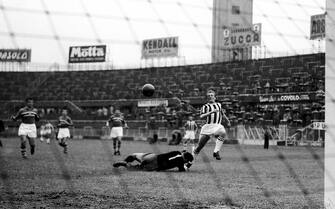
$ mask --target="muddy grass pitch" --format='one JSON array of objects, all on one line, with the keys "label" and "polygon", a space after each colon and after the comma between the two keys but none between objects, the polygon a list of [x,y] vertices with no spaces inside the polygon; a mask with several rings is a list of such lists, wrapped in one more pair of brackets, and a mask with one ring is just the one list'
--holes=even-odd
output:
[{"label": "muddy grass pitch", "polygon": [[27,160],[20,158],[19,138],[8,138],[2,139],[4,147],[0,148],[0,208],[121,208],[140,209],[155,208],[164,209],[205,208],[211,209],[246,208],[314,208],[323,208],[324,188],[324,149],[320,148],[294,147],[271,147],[268,151],[259,146],[249,146],[223,145],[222,160],[217,162],[212,156],[213,144],[208,144],[197,158],[189,172],[179,172],[175,170],[164,172],[152,172],[130,171],[123,168],[117,169],[112,167],[113,162],[123,159],[128,153],[137,152],[163,152],[182,149],[182,146],[169,146],[162,142],[154,145],[150,145],[144,142],[134,142],[126,141],[122,143],[121,156],[114,156],[112,142],[105,140],[72,140],[69,144],[69,152],[66,156],[56,143],[47,144],[37,141],[37,150],[34,156],[29,156]]}]

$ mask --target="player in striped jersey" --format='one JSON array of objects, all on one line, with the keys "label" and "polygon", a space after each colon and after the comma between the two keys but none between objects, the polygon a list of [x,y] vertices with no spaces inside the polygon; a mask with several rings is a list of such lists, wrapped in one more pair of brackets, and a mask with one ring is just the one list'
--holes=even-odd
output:
[{"label": "player in striped jersey", "polygon": [[121,141],[121,140],[123,136],[123,125],[125,128],[129,128],[128,127],[120,111],[121,110],[116,110],[114,114],[112,115],[111,116],[109,120],[107,121],[106,126],[111,126],[110,138],[114,140],[113,141],[114,155],[120,155]]},{"label": "player in striped jersey", "polygon": [[67,142],[71,135],[70,136],[70,132],[69,127],[73,126],[73,124],[72,120],[68,115],[68,111],[66,107],[65,106],[62,110],[62,114],[59,118],[58,121],[58,126],[57,124],[58,130],[57,138],[59,141],[59,145],[64,149],[63,151],[66,155],[68,151],[68,146]]},{"label": "player in striped jersey", "polygon": [[191,141],[192,147],[192,152],[195,148],[195,143],[194,145],[195,135],[197,131],[198,127],[195,121],[194,120],[192,115],[190,115],[184,126],[185,128],[185,134],[183,138],[184,143],[183,144],[183,150],[187,151],[188,142]]},{"label": "player in striped jersey", "polygon": [[36,124],[35,123],[39,120],[39,116],[35,107],[34,109],[34,101],[32,98],[28,98],[24,101],[26,101],[26,106],[20,109],[17,113],[17,114],[11,117],[14,121],[21,119],[21,123],[19,127],[18,134],[20,136],[21,142],[21,151],[22,157],[26,159],[27,158],[26,151],[26,141],[28,140],[29,142],[31,155],[33,155],[35,151],[35,139],[37,136]]},{"label": "player in striped jersey", "polygon": [[200,114],[200,118],[206,118],[206,124],[202,126],[200,134],[200,139],[198,144],[196,148],[194,149],[193,154],[198,154],[208,141],[211,136],[215,136],[216,140],[216,144],[214,150],[213,157],[220,161],[221,159],[219,152],[227,135],[224,126],[221,124],[224,119],[230,127],[230,121],[226,116],[221,106],[221,103],[216,102],[216,96],[214,90],[207,90],[208,103],[202,106]]}]

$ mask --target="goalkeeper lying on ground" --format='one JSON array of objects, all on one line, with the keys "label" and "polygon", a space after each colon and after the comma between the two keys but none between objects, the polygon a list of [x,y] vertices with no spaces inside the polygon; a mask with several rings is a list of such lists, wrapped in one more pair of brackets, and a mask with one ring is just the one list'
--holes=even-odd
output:
[{"label": "goalkeeper lying on ground", "polygon": [[[186,171],[192,166],[193,157],[191,153],[183,151],[184,152],[176,151],[173,151],[165,153],[160,154],[150,153],[134,153],[126,157],[124,161],[114,163],[113,166],[116,167],[124,166],[125,167],[133,170],[156,171],[162,171],[174,168],[178,168],[180,172],[181,171]],[[136,161],[140,164],[131,164]]]}]

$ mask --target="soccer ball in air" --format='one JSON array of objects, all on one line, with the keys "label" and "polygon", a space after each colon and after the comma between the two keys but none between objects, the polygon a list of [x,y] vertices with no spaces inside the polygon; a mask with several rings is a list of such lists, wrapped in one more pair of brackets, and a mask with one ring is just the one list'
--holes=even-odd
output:
[{"label": "soccer ball in air", "polygon": [[155,87],[151,84],[145,84],[142,88],[142,94],[147,97],[151,97],[154,93],[155,91]]}]

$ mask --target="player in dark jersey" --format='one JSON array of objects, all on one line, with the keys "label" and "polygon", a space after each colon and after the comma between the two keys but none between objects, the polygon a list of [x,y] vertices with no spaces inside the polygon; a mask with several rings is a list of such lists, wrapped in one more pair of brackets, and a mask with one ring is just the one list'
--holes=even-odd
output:
[{"label": "player in dark jersey", "polygon": [[113,141],[114,155],[120,155],[121,142],[123,135],[123,127],[128,128],[128,127],[120,111],[121,110],[116,110],[115,112],[110,118],[107,122],[106,126],[111,126],[110,138],[114,140]]},{"label": "player in dark jersey", "polygon": [[26,106],[22,108],[13,116],[10,118],[15,121],[20,119],[21,123],[19,127],[18,134],[20,136],[21,140],[21,151],[22,157],[26,159],[27,158],[26,151],[26,141],[28,140],[29,142],[31,155],[33,155],[35,151],[35,139],[37,136],[36,124],[35,123],[39,120],[39,116],[35,107],[34,109],[34,101],[32,98],[28,98],[24,101],[26,101]]},{"label": "player in dark jersey", "polygon": [[230,127],[230,121],[226,116],[221,106],[221,103],[216,102],[216,98],[215,91],[211,89],[207,91],[208,103],[202,106],[200,114],[200,118],[206,118],[206,124],[202,126],[200,134],[200,138],[199,142],[197,146],[193,152],[194,155],[198,154],[202,148],[203,148],[210,138],[212,136],[216,137],[216,143],[213,154],[213,157],[220,161],[221,159],[219,152],[223,144],[223,141],[226,140],[227,135],[224,126],[221,124],[224,119]]},{"label": "player in dark jersey", "polygon": [[68,111],[66,107],[65,106],[62,110],[62,114],[59,118],[57,128],[58,126],[58,133],[57,138],[59,141],[59,145],[64,148],[64,153],[67,154],[68,150],[68,144],[67,142],[69,138],[70,140],[70,132],[69,127],[73,126],[73,124],[72,120],[68,115]]},{"label": "player in dark jersey", "polygon": [[[184,152],[176,151],[173,151],[165,153],[160,154],[150,153],[134,153],[126,157],[124,161],[115,163],[112,166],[117,167],[123,166],[127,168],[136,170],[153,171],[162,171],[171,169],[176,168],[180,171],[188,171],[192,164],[193,159],[194,159],[191,153],[183,151]],[[130,164],[135,161],[139,164]]]}]

